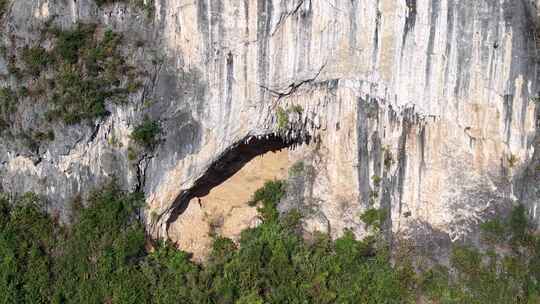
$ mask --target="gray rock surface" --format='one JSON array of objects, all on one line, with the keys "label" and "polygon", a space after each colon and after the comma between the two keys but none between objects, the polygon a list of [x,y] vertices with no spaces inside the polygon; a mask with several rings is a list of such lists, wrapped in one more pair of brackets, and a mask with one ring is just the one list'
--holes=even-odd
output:
[{"label": "gray rock surface", "polygon": [[[519,202],[526,204],[533,218],[539,218],[540,188],[539,104],[531,99],[537,95],[538,53],[536,29],[539,14],[534,0],[488,0],[468,1],[446,0],[155,0],[155,16],[147,21],[142,13],[120,2],[98,10],[91,0],[14,1],[2,23],[4,43],[15,40],[31,41],[36,27],[55,14],[57,22],[67,28],[76,21],[97,22],[151,43],[151,47],[134,51],[131,61],[150,71],[142,96],[132,95],[126,105],[109,105],[110,115],[102,120],[76,126],[55,125],[56,140],[30,154],[6,138],[1,138],[0,153],[1,190],[15,194],[31,190],[44,195],[51,201],[51,209],[67,215],[70,197],[96,187],[114,176],[125,189],[144,191],[147,199],[146,218],[151,233],[157,237],[167,236],[167,226],[180,216],[186,202],[227,178],[247,160],[242,152],[260,153],[286,145],[292,147],[290,157],[303,161],[308,172],[294,181],[283,208],[301,208],[306,215],[305,226],[312,230],[326,230],[336,237],[347,227],[362,235],[364,229],[358,215],[371,206],[387,208],[390,226],[395,236],[414,237],[429,244],[467,239],[479,223]],[[164,130],[159,147],[132,162],[128,159],[129,134],[145,114],[161,121]],[[149,63],[156,53],[164,59],[156,64]],[[0,59],[0,73],[6,73],[6,63]]]}]

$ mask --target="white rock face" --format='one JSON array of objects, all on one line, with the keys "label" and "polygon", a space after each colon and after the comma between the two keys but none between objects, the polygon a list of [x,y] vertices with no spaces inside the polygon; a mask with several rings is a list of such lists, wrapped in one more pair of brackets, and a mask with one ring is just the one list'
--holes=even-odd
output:
[{"label": "white rock face", "polygon": [[[506,210],[514,202],[521,201],[529,206],[533,218],[540,203],[538,165],[538,104],[531,100],[537,93],[537,66],[536,23],[539,15],[535,1],[523,0],[221,0],[156,0],[156,13],[151,35],[168,59],[156,75],[152,88],[154,98],[162,104],[153,110],[166,122],[164,140],[151,159],[146,159],[140,164],[148,207],[148,224],[154,236],[166,236],[168,224],[177,219],[189,198],[200,194],[235,170],[225,166],[248,161],[237,157],[246,149],[255,154],[275,147],[259,148],[267,135],[279,133],[292,140],[309,136],[310,143],[294,147],[290,157],[305,162],[306,174],[292,179],[290,192],[283,208],[302,208],[306,214],[306,227],[312,230],[326,230],[337,236],[347,227],[361,235],[364,229],[357,215],[370,206],[387,208],[393,232],[428,242],[432,239],[446,241],[466,238],[483,219]],[[35,166],[5,152],[1,169],[4,189],[15,191],[23,189],[8,185],[10,177],[37,179],[56,174],[63,177],[45,189],[29,184],[24,190],[40,191],[55,197],[68,192],[66,183],[80,189],[111,173],[103,151],[111,132],[117,132],[125,141],[138,108],[125,107],[114,111],[90,142],[80,143],[57,163],[55,155]],[[125,13],[120,7],[112,7],[107,15],[95,17],[121,29],[126,29]],[[136,185],[134,171],[123,165],[114,170],[128,187]],[[88,166],[67,176],[63,167],[78,166],[87,161]],[[123,156],[117,161],[126,164],[125,150],[110,152]],[[290,110],[284,124],[279,109]],[[85,7],[86,1],[78,1],[73,7]]]},{"label": "white rock face", "polygon": [[[372,202],[390,208],[393,232],[405,232],[425,224],[450,236],[453,241],[470,233],[468,227],[519,196],[513,191],[512,180],[532,159],[535,131],[535,103],[528,101],[536,92],[536,49],[533,24],[536,14],[525,1],[380,1],[198,1],[196,6],[174,1],[165,2],[162,18],[171,28],[166,31],[166,43],[171,53],[181,58],[185,66],[201,68],[209,89],[202,121],[211,132],[202,152],[193,157],[206,163],[237,140],[247,135],[272,132],[273,118],[277,106],[301,105],[304,110],[301,118],[308,121],[308,133],[313,137],[320,137],[320,144],[301,147],[291,153],[313,164],[315,175],[304,195],[317,203],[317,219],[324,218],[333,234],[339,234],[344,227],[362,231],[357,214]],[[149,203],[160,210],[169,206],[171,199],[190,187],[190,182],[178,183],[197,176],[181,161],[149,195]],[[379,187],[372,182],[379,179]]]}]

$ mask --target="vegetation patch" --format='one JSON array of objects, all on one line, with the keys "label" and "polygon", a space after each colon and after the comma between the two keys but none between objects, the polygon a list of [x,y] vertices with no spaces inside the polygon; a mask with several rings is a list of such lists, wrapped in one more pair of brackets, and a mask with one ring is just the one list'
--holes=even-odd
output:
[{"label": "vegetation patch", "polygon": [[[436,266],[423,273],[419,281],[426,295],[437,303],[539,303],[540,297],[540,238],[535,234],[528,221],[525,209],[521,204],[512,210],[511,214],[508,218],[491,220],[481,225],[483,238],[490,246],[488,250],[482,251],[467,245],[455,245],[452,250],[450,259],[452,270],[442,266]],[[505,248],[501,252],[496,248]],[[452,271],[455,275],[451,275]]]},{"label": "vegetation patch", "polygon": [[374,208],[370,208],[360,215],[360,219],[363,221],[366,226],[367,227],[371,227],[377,229],[377,230],[381,228],[381,226],[385,221],[387,217],[388,210],[383,208],[381,209]]},{"label": "vegetation patch", "polygon": [[39,47],[25,47],[22,52],[22,59],[29,73],[33,76],[39,76],[42,70],[44,70],[53,60],[52,56],[50,56],[48,52],[43,48],[38,46]]},{"label": "vegetation patch", "polygon": [[91,119],[107,115],[106,105],[107,101],[119,103],[123,102],[129,94],[135,92],[137,88],[130,88],[137,76],[135,69],[126,63],[126,58],[120,53],[119,48],[122,39],[120,35],[110,30],[105,31],[102,37],[96,37],[96,26],[80,24],[73,29],[68,31],[52,30],[56,40],[55,52],[58,68],[54,79],[49,88],[52,108],[49,112],[49,118],[62,117],[65,123],[73,124],[85,119]]},{"label": "vegetation patch", "polygon": [[285,184],[283,181],[279,181],[274,181],[266,182],[264,187],[258,190],[254,193],[253,197],[248,204],[251,206],[255,206],[259,205],[258,210],[259,213],[263,219],[269,221],[278,219],[277,205],[281,199],[284,195],[285,191]]},{"label": "vegetation patch", "polygon": [[282,131],[286,129],[288,125],[289,121],[289,116],[288,112],[281,107],[278,107],[277,110],[276,114],[277,116],[277,127],[279,131]]},{"label": "vegetation patch", "polygon": [[484,240],[487,242],[494,244],[505,241],[505,237],[506,231],[505,224],[499,218],[491,220],[485,222],[480,225],[482,232]]},{"label": "vegetation patch", "polygon": [[[23,46],[19,49],[11,50],[5,49],[3,53],[7,57],[9,73],[18,79],[18,85],[0,89],[0,129],[9,130],[21,139],[29,138],[37,142],[54,139],[50,132],[50,123],[61,121],[68,125],[76,124],[108,115],[107,104],[112,103],[116,104],[125,102],[130,94],[138,92],[141,86],[142,73],[127,63],[127,59],[120,49],[124,42],[121,35],[110,30],[99,30],[97,25],[80,23],[65,31],[47,24],[41,31],[40,44]],[[36,115],[34,127],[37,131],[26,129],[13,129],[13,114],[25,102],[43,102],[38,113],[44,113],[44,115]]]},{"label": "vegetation patch", "polygon": [[277,123],[277,127],[278,131],[285,131],[285,130],[289,124],[290,114],[293,114],[302,115],[303,111],[303,108],[299,105],[293,105],[286,109],[285,109],[281,107],[278,107],[276,111]]},{"label": "vegetation patch", "polygon": [[12,119],[12,115],[17,109],[18,98],[15,92],[11,88],[7,87],[2,87],[4,88],[0,88],[0,132],[6,129],[10,126],[10,120]]},{"label": "vegetation patch", "polygon": [[0,0],[0,20],[7,12],[8,7],[9,3],[9,0]]},{"label": "vegetation patch", "polygon": [[507,159],[509,168],[514,168],[519,161],[519,157],[514,154],[511,153],[508,157]]},{"label": "vegetation patch", "polygon": [[[286,221],[276,217],[267,217],[259,227],[244,231],[239,246],[228,239],[216,236],[210,259],[204,266],[194,264],[187,253],[176,250],[171,243],[156,241],[151,252],[145,249],[144,229],[136,218],[143,199],[139,195],[124,193],[112,184],[91,196],[88,207],[80,210],[75,223],[69,228],[58,228],[39,208],[29,207],[30,212],[22,214],[19,208],[4,204],[2,221],[1,240],[10,239],[0,254],[7,267],[0,268],[0,286],[7,303],[263,303],[394,303],[396,299],[410,300],[413,296],[401,287],[399,274],[393,269],[387,258],[370,256],[365,249],[370,244],[357,240],[351,232],[334,242],[326,235],[319,235],[314,242],[306,243],[294,231],[297,216],[284,217]],[[283,183],[276,181],[267,183],[253,198],[268,207],[276,205],[283,194]],[[28,253],[26,248],[36,248],[36,254]],[[4,259],[10,252],[16,252],[12,259]],[[35,270],[30,272],[21,271],[27,269]]]},{"label": "vegetation patch", "polygon": [[[73,202],[74,221],[70,227],[62,227],[44,212],[46,205],[35,195],[27,194],[12,202],[0,194],[0,303],[277,303],[417,303],[418,298],[427,303],[475,303],[479,304],[536,303],[540,300],[540,238],[532,234],[523,207],[516,207],[508,219],[500,219],[505,242],[493,245],[509,248],[503,256],[490,249],[484,252],[466,245],[457,245],[452,249],[449,268],[438,265],[416,272],[406,257],[391,263],[387,248],[378,242],[377,232],[359,241],[349,229],[339,238],[333,241],[327,234],[316,233],[311,241],[305,241],[298,233],[301,213],[295,212],[279,216],[276,207],[285,192],[285,183],[271,180],[255,193],[251,203],[258,205],[263,221],[258,227],[244,230],[238,245],[231,240],[216,235],[209,260],[204,266],[192,262],[188,253],[177,250],[174,245],[165,241],[153,241],[151,246],[139,217],[144,201],[142,194],[124,192],[113,183],[93,193],[84,205],[78,199]],[[372,225],[380,220],[381,210],[370,210],[364,218]],[[490,223],[488,231],[499,231],[501,225]]]},{"label": "vegetation patch", "polygon": [[289,112],[295,113],[299,115],[301,115],[303,113],[304,109],[303,110],[302,106],[298,105],[293,105],[289,108]]},{"label": "vegetation patch", "polygon": [[146,117],[141,124],[136,127],[131,134],[131,139],[141,146],[149,149],[153,149],[159,141],[159,134],[162,132],[160,124],[158,121],[152,120]]},{"label": "vegetation patch", "polygon": [[293,177],[301,175],[304,171],[304,162],[302,161],[296,161],[289,169],[289,176]]},{"label": "vegetation patch", "polygon": [[391,152],[389,147],[383,147],[384,157],[384,166],[386,170],[389,170],[394,163],[395,161],[392,152]]}]

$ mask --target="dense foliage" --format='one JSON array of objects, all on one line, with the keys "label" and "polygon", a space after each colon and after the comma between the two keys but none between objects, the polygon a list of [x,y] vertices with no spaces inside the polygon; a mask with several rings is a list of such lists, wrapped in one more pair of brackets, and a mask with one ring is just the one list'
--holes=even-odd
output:
[{"label": "dense foliage", "polygon": [[481,225],[484,240],[488,245],[486,250],[481,251],[471,246],[457,245],[452,249],[450,260],[453,270],[449,271],[443,267],[435,267],[424,274],[425,291],[433,299],[437,299],[442,303],[540,303],[540,237],[533,234],[533,230],[528,221],[525,208],[521,205],[514,208],[507,220],[496,219],[486,222]]},{"label": "dense foliage", "polygon": [[[68,228],[60,226],[45,213],[45,207],[35,195],[28,194],[11,203],[4,197],[0,201],[0,303],[297,303],[413,303],[422,298],[438,303],[537,303],[540,242],[530,232],[523,208],[516,208],[509,219],[482,225],[493,247],[498,245],[494,240],[513,244],[506,256],[498,256],[492,251],[482,253],[470,247],[456,245],[451,256],[452,272],[440,265],[418,274],[408,263],[400,261],[392,265],[381,237],[376,232],[363,240],[356,240],[350,230],[333,242],[327,235],[319,234],[309,241],[304,241],[297,233],[300,221],[299,212],[278,216],[276,206],[286,187],[280,181],[272,181],[255,193],[251,203],[258,206],[263,222],[259,227],[243,231],[239,245],[216,235],[211,256],[203,267],[190,261],[190,256],[166,242],[158,242],[150,246],[139,217],[142,200],[141,195],[125,193],[112,184],[93,194],[83,209],[80,201],[74,202],[73,224]],[[381,220],[376,212],[372,211],[366,218],[370,223]],[[492,238],[494,232],[500,237]]]},{"label": "dense foliage", "polygon": [[158,137],[161,132],[161,126],[159,122],[152,120],[147,117],[145,117],[141,124],[136,126],[131,135],[131,139],[141,146],[151,149],[155,147],[158,142]]}]

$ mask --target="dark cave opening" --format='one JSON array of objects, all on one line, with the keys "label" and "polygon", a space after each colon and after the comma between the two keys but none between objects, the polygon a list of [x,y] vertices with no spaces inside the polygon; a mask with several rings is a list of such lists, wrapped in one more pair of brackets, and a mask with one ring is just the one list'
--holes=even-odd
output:
[{"label": "dark cave opening", "polygon": [[311,138],[308,136],[304,136],[300,139],[285,138],[277,134],[269,134],[258,136],[248,136],[232,145],[225,151],[209,166],[204,175],[200,177],[190,189],[185,191],[176,199],[171,208],[172,210],[166,223],[167,231],[170,225],[175,222],[178,218],[187,208],[190,201],[194,198],[206,196],[212,189],[220,185],[231,177],[253,159],[268,152],[275,152],[287,148],[292,149],[297,146],[304,144],[309,144]]}]

